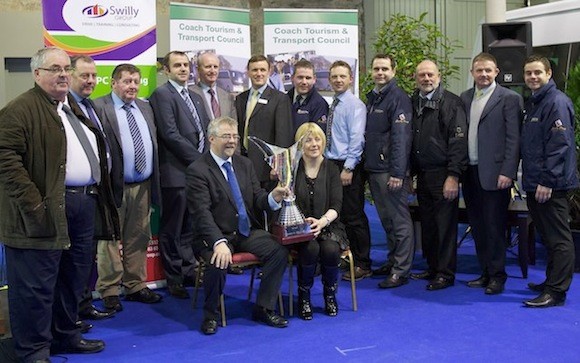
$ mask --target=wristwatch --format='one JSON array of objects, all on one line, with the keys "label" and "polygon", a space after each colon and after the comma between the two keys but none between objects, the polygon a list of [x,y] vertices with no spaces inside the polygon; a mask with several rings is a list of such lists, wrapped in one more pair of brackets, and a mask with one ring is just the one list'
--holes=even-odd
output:
[{"label": "wristwatch", "polygon": [[353,171],[353,169],[345,167],[344,166],[343,171],[344,171],[348,173],[352,173]]}]

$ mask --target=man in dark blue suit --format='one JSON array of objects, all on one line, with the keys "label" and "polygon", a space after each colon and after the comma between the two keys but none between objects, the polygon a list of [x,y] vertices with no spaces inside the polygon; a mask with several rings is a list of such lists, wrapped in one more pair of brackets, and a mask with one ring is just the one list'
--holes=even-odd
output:
[{"label": "man in dark blue suit", "polygon": [[154,112],[158,134],[162,204],[159,239],[164,270],[170,294],[175,297],[185,299],[190,296],[183,285],[184,277],[193,277],[196,263],[192,247],[193,242],[192,219],[187,209],[185,190],[185,170],[193,162],[198,159],[207,147],[206,132],[209,119],[206,113],[202,98],[197,94],[188,90],[187,83],[190,68],[189,59],[185,53],[178,51],[171,51],[163,58],[163,68],[169,79],[167,83],[157,88],[149,99]]},{"label": "man in dark blue suit", "polygon": [[226,270],[232,259],[232,251],[243,251],[255,254],[263,263],[263,275],[253,313],[253,319],[275,327],[282,328],[287,326],[288,321],[274,312],[277,296],[285,270],[288,252],[286,248],[276,242],[270,234],[264,230],[262,224],[252,213],[253,209],[274,210],[281,208],[279,204],[284,196],[288,192],[288,188],[276,187],[270,194],[261,188],[252,163],[248,158],[235,154],[240,139],[237,122],[230,117],[221,117],[211,121],[208,130],[208,138],[210,145],[210,152],[204,154],[188,168],[186,174],[187,182],[186,190],[189,209],[195,221],[194,232],[194,248],[207,263],[204,278],[205,295],[204,318],[201,329],[205,335],[215,334],[217,330],[218,302],[225,284]]},{"label": "man in dark blue suit", "polygon": [[468,123],[468,143],[469,165],[463,179],[463,192],[478,258],[482,271],[480,278],[468,282],[468,286],[476,288],[485,288],[485,294],[500,294],[503,290],[507,275],[505,271],[505,233],[507,226],[507,213],[510,197],[509,190],[517,176],[519,160],[519,146],[523,101],[520,95],[496,83],[495,79],[499,73],[495,56],[482,52],[473,59],[471,72],[476,86],[462,93],[461,98],[465,106]]}]

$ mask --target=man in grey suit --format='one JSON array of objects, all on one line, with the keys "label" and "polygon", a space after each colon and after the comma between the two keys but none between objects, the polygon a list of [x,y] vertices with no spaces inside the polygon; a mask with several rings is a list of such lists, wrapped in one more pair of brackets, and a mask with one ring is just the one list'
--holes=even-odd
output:
[{"label": "man in grey suit", "polygon": [[[161,296],[150,290],[146,285],[146,268],[147,248],[151,237],[150,222],[150,205],[159,201],[159,181],[157,151],[157,139],[153,111],[148,103],[137,98],[141,77],[140,70],[134,65],[125,63],[117,66],[112,73],[112,93],[95,100],[95,107],[108,140],[112,158],[111,176],[115,202],[118,208],[121,226],[121,236],[116,242],[99,241],[97,250],[98,272],[97,289],[103,298],[105,309],[120,311],[124,308],[120,303],[121,283],[125,288],[126,300],[147,303],[155,303],[161,301]],[[122,241],[123,256],[121,259],[119,240]]]},{"label": "man in grey suit", "polygon": [[268,87],[269,70],[270,64],[264,55],[255,55],[249,59],[247,69],[252,85],[250,89],[238,95],[235,101],[235,106],[239,122],[238,130],[241,137],[242,149],[242,155],[248,156],[253,164],[262,187],[269,191],[273,189],[276,184],[271,177],[269,165],[265,162],[262,152],[248,140],[248,136],[254,136],[272,144],[283,147],[288,147],[294,143],[294,132],[290,100],[286,94]]},{"label": "man in grey suit", "polygon": [[196,262],[193,251],[193,221],[187,209],[185,190],[185,169],[207,149],[206,131],[209,120],[201,97],[187,89],[187,83],[190,68],[188,55],[179,51],[171,51],[162,60],[163,69],[169,80],[154,91],[149,99],[155,115],[155,121],[158,133],[162,205],[159,235],[159,243],[164,270],[170,294],[177,298],[185,299],[190,296],[184,286],[184,277],[193,279]]},{"label": "man in grey suit", "polygon": [[468,282],[468,286],[476,288],[485,288],[485,294],[491,295],[503,292],[507,275],[505,271],[505,233],[507,225],[507,213],[510,197],[509,190],[517,176],[519,160],[519,146],[523,101],[520,95],[494,82],[499,72],[495,56],[482,52],[473,59],[471,72],[476,86],[462,93],[461,98],[465,106],[468,123],[468,143],[469,165],[463,179],[463,192],[478,258],[482,271],[481,277]]},{"label": "man in grey suit", "polygon": [[234,98],[232,94],[217,86],[217,81],[220,71],[220,63],[219,59],[215,53],[208,52],[200,55],[197,60],[197,66],[198,74],[200,79],[199,83],[190,86],[189,89],[202,97],[207,115],[212,119],[222,116],[236,119],[236,111],[234,105]]}]

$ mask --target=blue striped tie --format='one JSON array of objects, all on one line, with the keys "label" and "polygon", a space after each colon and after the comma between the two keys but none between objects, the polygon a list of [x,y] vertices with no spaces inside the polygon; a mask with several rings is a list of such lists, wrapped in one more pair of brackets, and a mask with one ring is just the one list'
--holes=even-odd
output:
[{"label": "blue striped tie", "polygon": [[240,234],[246,237],[248,237],[250,233],[250,223],[247,212],[238,182],[230,162],[225,162],[222,166],[226,169],[228,181],[235,201],[238,212],[238,229]]},{"label": "blue striped tie", "polygon": [[135,170],[141,174],[145,171],[146,167],[146,156],[145,149],[141,133],[138,126],[135,118],[131,110],[131,104],[126,104],[121,107],[126,111],[127,120],[134,147],[135,157]]},{"label": "blue striped tie", "polygon": [[199,152],[203,152],[205,144],[204,130],[195,107],[186,89],[182,88],[181,94],[189,109],[193,116],[195,125],[197,129],[199,135],[198,148],[197,148]]}]

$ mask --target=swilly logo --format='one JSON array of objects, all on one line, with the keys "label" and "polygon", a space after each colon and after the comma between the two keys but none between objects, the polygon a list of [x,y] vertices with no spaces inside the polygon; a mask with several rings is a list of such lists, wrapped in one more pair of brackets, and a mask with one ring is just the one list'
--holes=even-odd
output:
[{"label": "swilly logo", "polygon": [[97,4],[85,8],[82,10],[82,14],[90,18],[99,18],[104,16],[108,14],[110,12],[107,8],[100,6]]}]

